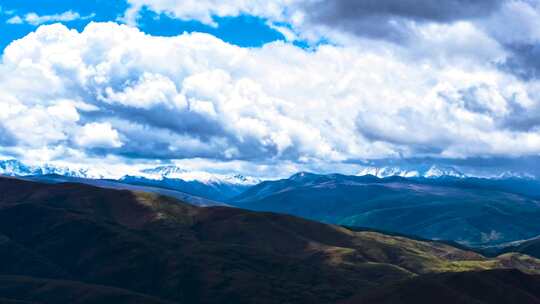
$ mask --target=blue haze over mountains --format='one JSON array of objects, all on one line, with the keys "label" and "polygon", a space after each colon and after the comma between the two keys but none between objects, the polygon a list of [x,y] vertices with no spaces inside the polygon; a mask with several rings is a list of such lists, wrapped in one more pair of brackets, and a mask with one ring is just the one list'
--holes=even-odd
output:
[{"label": "blue haze over mountains", "polygon": [[[203,180],[174,178],[174,173],[188,173],[183,169],[172,166],[164,166],[143,170],[140,176],[124,176],[116,179],[94,178],[86,170],[75,170],[48,165],[40,166],[28,166],[15,160],[0,162],[0,173],[50,183],[77,182],[109,188],[153,192],[178,198],[198,206],[226,205],[259,211],[267,211],[289,214],[333,224],[382,230],[430,239],[447,240],[475,247],[504,246],[513,242],[534,238],[540,234],[540,181],[531,175],[503,172],[492,178],[470,177],[451,167],[424,167],[401,169],[394,167],[368,167],[357,176],[337,174],[319,174],[300,172],[286,179],[261,181],[240,175],[221,176],[217,175]],[[155,174],[150,176],[143,173]]]}]

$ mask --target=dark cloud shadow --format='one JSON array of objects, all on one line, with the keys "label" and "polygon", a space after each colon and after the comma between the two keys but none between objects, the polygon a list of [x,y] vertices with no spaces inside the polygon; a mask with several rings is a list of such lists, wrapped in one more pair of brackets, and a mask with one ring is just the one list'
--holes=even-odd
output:
[{"label": "dark cloud shadow", "polygon": [[16,145],[16,139],[10,131],[8,131],[0,122],[0,146],[7,147]]},{"label": "dark cloud shadow", "polygon": [[448,23],[456,21],[485,17],[496,11],[504,0],[447,0],[441,1],[421,0],[335,0],[333,1],[318,1],[306,3],[304,8],[309,22],[340,29],[359,36],[389,40],[398,42],[406,40],[411,33],[409,28],[408,21],[421,22],[427,22]]},{"label": "dark cloud shadow", "polygon": [[523,80],[528,81],[540,78],[540,44],[516,44],[512,45],[507,45],[506,48],[510,53],[510,55],[500,66],[503,70],[511,73]]}]

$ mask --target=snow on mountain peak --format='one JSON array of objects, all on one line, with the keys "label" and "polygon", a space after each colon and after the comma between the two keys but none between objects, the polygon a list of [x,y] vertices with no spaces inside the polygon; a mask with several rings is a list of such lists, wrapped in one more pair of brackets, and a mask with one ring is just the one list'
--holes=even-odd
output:
[{"label": "snow on mountain peak", "polygon": [[454,168],[450,167],[441,167],[433,165],[423,175],[424,177],[431,178],[437,178],[445,176],[463,178],[467,176]]},{"label": "snow on mountain peak", "polygon": [[157,176],[157,177],[174,178],[174,176],[183,174],[188,172],[188,171],[176,166],[172,165],[168,165],[166,166],[160,166],[158,167],[145,169],[141,170],[141,173]]},{"label": "snow on mountain peak", "polygon": [[10,159],[12,160],[6,160],[0,161],[0,174],[11,176],[21,176],[44,175],[58,175],[82,178],[103,178],[103,174],[101,174],[95,170],[93,170],[86,168],[70,168],[62,166],[55,166],[50,164],[36,165],[27,165],[17,160]]},{"label": "snow on mountain peak", "polygon": [[31,168],[27,166],[16,160],[2,160],[4,161],[0,161],[0,174],[6,175],[9,176],[13,176],[30,175],[35,171]]},{"label": "snow on mountain peak", "polygon": [[225,183],[237,185],[254,185],[260,182],[260,180],[252,177],[248,177],[238,174],[223,174],[211,173],[203,171],[189,171],[173,165],[169,165],[167,166],[161,166],[153,168],[149,168],[141,170],[139,176],[145,178],[157,180],[170,179],[180,179],[189,182],[195,181],[208,184],[215,183]]},{"label": "snow on mountain peak", "polygon": [[467,176],[454,168],[450,167],[442,167],[433,165],[428,167],[424,167],[420,166],[416,168],[387,167],[366,167],[361,170],[357,174],[358,176],[371,175],[381,178],[396,176],[404,177],[408,178],[413,177],[438,178],[445,176],[457,177],[462,178]]},{"label": "snow on mountain peak", "polygon": [[212,183],[225,183],[237,185],[254,185],[260,182],[259,179],[238,174],[218,174],[201,171],[189,171],[179,167],[172,165],[161,166],[139,170],[135,169],[124,172],[121,170],[118,172],[110,172],[106,170],[100,170],[92,168],[80,168],[51,165],[52,164],[32,165],[27,165],[17,160],[12,159],[0,161],[0,174],[8,176],[25,176],[48,175],[58,175],[72,177],[94,179],[101,179],[105,178],[116,179],[120,179],[128,175],[140,176],[149,179],[159,180],[166,179],[181,179],[185,181],[195,181],[209,184]]},{"label": "snow on mountain peak", "polygon": [[408,170],[397,167],[364,167],[361,171],[357,173],[358,176],[371,175],[381,178],[392,177],[390,176],[411,177],[419,177],[420,173],[415,170]]},{"label": "snow on mountain peak", "polygon": [[[135,176],[153,180],[174,179],[180,179],[189,182],[198,182],[209,184],[254,185],[260,183],[261,179],[239,174],[224,174],[201,171],[190,171],[174,165],[167,165],[141,169],[134,167],[126,167],[116,168],[111,172],[112,168],[101,169],[93,167],[70,167],[53,164],[28,165],[14,159],[0,161],[0,175],[15,176],[58,175],[70,177],[93,179],[121,179],[127,176]],[[402,167],[394,166],[374,167],[363,167],[357,174],[358,176],[371,175],[381,178],[396,176],[408,178],[417,177],[431,178],[452,177],[461,178],[472,177],[496,179],[507,179],[511,178],[522,179],[536,179],[536,176],[530,174],[511,171],[492,174],[466,174],[453,167],[434,165],[419,165]],[[307,178],[312,174],[307,172],[299,172],[290,177],[290,179],[302,179]]]},{"label": "snow on mountain peak", "polygon": [[523,173],[510,171],[506,171],[494,177],[494,178],[501,179],[510,179],[514,178],[519,179],[535,179],[537,178],[533,175],[528,173]]}]

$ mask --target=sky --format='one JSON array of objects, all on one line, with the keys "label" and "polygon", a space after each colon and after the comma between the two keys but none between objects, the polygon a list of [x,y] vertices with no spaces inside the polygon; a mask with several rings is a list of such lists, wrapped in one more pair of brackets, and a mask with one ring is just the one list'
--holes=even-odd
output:
[{"label": "sky", "polygon": [[15,158],[34,163],[47,162],[93,166],[104,165],[178,164],[185,167],[213,171],[230,171],[259,176],[280,176],[300,171],[353,173],[364,165],[430,162],[466,167],[475,170],[513,170],[539,174],[540,155],[540,0],[360,0],[273,0],[106,0],[69,1],[65,0],[0,1],[0,158]]}]

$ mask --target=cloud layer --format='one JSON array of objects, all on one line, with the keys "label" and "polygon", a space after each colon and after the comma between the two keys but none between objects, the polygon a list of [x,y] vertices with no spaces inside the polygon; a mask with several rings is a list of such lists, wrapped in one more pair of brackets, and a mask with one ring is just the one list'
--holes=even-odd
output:
[{"label": "cloud layer", "polygon": [[134,24],[137,20],[138,14],[143,7],[154,11],[158,13],[164,13],[170,16],[185,20],[197,20],[206,24],[217,26],[213,17],[223,17],[238,16],[244,14],[276,19],[283,19],[289,8],[293,9],[293,4],[297,3],[297,0],[276,0],[272,1],[258,0],[184,0],[180,1],[160,0],[127,0],[131,7],[125,13],[124,19],[129,23]]},{"label": "cloud layer", "polygon": [[[215,17],[236,16],[244,14],[257,16],[266,19],[271,27],[278,30],[289,40],[303,40],[315,44],[326,41],[346,46],[357,43],[356,39],[370,39],[395,43],[417,53],[420,48],[432,47],[427,52],[438,52],[435,48],[448,47],[448,45],[424,45],[427,34],[429,39],[459,40],[470,47],[478,45],[477,49],[481,52],[490,46],[474,39],[491,39],[509,55],[499,59],[500,67],[525,79],[537,79],[540,74],[540,64],[537,56],[540,45],[540,0],[448,0],[444,1],[416,0],[385,0],[373,1],[337,0],[333,1],[311,0],[247,1],[228,0],[224,1],[146,0],[128,0],[130,7],[125,13],[124,19],[136,25],[138,13],[144,8],[182,20],[195,20],[216,26]],[[473,28],[480,33],[482,37],[468,37],[469,30],[460,30],[455,24]],[[453,28],[454,32],[445,32],[445,28]],[[480,60],[493,60],[483,56]],[[460,49],[449,49],[451,53]]]},{"label": "cloud layer", "polygon": [[94,14],[86,16],[82,16],[78,13],[70,10],[60,14],[46,15],[41,15],[41,16],[34,12],[28,13],[23,16],[16,15],[10,18],[6,22],[9,24],[29,24],[35,26],[47,23],[56,22],[68,22],[76,20],[84,20],[93,18]]},{"label": "cloud layer", "polygon": [[499,0],[480,0],[476,1],[460,0],[433,1],[427,0],[403,0],[399,1],[391,0],[368,0],[364,1],[346,0],[337,0],[335,1],[311,1],[301,2],[300,8],[305,15],[308,23],[324,26],[330,28],[337,28],[356,35],[380,39],[388,39],[398,41],[405,40],[414,34],[415,27],[421,24],[432,22],[439,23],[448,23],[457,21],[477,19],[488,16],[495,12],[503,1]]},{"label": "cloud layer", "polygon": [[[340,163],[367,159],[428,156],[448,158],[539,155],[540,149],[539,114],[540,86],[538,81],[524,79],[500,68],[500,59],[512,55],[490,35],[464,22],[450,25],[433,25],[422,30],[424,37],[415,50],[371,42],[348,46],[323,45],[314,50],[305,50],[280,41],[255,49],[239,48],[206,34],[187,34],[166,38],[147,35],[134,28],[113,23],[92,23],[81,34],[62,25],[41,26],[37,31],[10,45],[5,51],[0,69],[0,122],[1,153],[25,158],[50,159],[82,159],[86,157],[111,155],[123,159],[160,159],[167,160],[195,158],[227,161],[307,163],[321,162]],[[433,49],[439,45],[442,52],[433,51],[430,57],[420,56],[424,49]],[[453,39],[456,32],[462,39]]]}]

